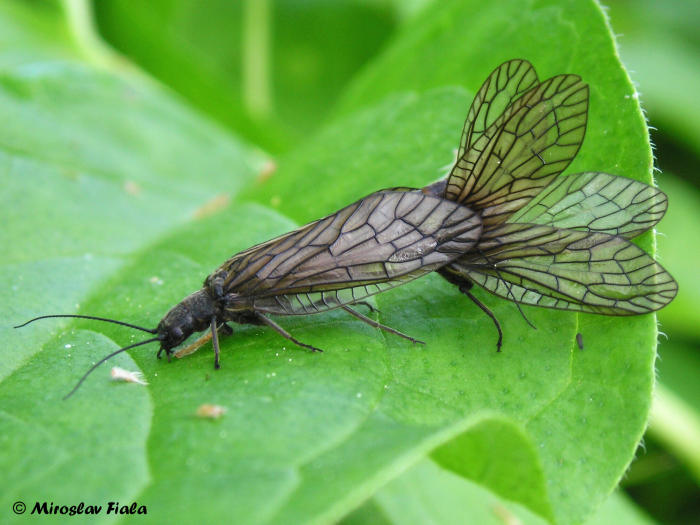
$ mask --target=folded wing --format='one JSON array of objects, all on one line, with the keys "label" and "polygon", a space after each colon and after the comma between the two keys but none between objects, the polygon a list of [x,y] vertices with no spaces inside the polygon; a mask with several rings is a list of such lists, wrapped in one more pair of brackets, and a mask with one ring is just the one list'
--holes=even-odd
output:
[{"label": "folded wing", "polygon": [[273,313],[302,314],[356,302],[367,296],[398,285],[430,272],[467,253],[479,238],[481,231],[481,221],[473,211],[456,203],[417,192],[383,191],[371,195],[329,216],[271,241],[254,247],[235,256],[221,267],[227,274],[224,288],[226,293],[235,293],[253,298],[256,309]]},{"label": "folded wing", "polygon": [[645,252],[625,238],[613,235],[529,224],[505,224],[490,232],[482,239],[473,254],[461,258],[450,265],[449,271],[470,279],[496,295],[521,303],[559,309],[614,315],[634,315],[658,310],[670,302],[677,293],[677,284],[667,272]]}]

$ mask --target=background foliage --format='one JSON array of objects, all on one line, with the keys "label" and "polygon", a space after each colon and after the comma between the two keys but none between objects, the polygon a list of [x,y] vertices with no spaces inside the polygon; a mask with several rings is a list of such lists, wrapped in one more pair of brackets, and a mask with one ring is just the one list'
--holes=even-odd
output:
[{"label": "background foliage", "polygon": [[[617,3],[610,12],[624,62],[630,66],[657,131],[658,183],[670,196],[670,211],[660,226],[659,257],[681,284],[679,298],[658,317],[669,341],[662,340],[652,423],[644,451],[635,452],[652,402],[656,330],[653,317],[622,320],[527,309],[538,330],[528,328],[511,305],[481,293],[507,328],[503,354],[495,354],[491,322],[435,275],[377,297],[380,320],[429,342],[424,349],[384,335],[338,313],[281,321],[296,336],[328,350],[321,356],[304,353],[263,328],[241,327],[223,343],[223,369],[214,375],[208,350],[167,365],[146,349],[116,358],[113,364],[144,371],[149,388],[108,383],[106,365],[66,404],[59,400],[84,370],[105,353],[140,338],[123,330],[89,323],[53,321],[17,332],[8,326],[44,311],[104,314],[151,326],[230,254],[329,212],[383,186],[424,185],[440,176],[450,162],[472,94],[496,64],[513,57],[529,58],[543,78],[565,72],[581,74],[592,87],[587,140],[569,172],[595,169],[650,181],[651,154],[635,91],[619,61],[612,34],[598,5],[585,1],[480,2],[300,1],[197,2],[184,0],[37,3],[13,0],[0,4],[0,116],[0,162],[3,254],[0,292],[6,312],[0,368],[1,517],[4,522],[14,501],[143,503],[154,521],[320,522],[369,523],[547,523],[648,523],[647,513],[664,522],[686,523],[698,515],[697,486],[700,473],[697,330],[700,290],[693,266],[697,225],[698,104],[688,95],[698,83],[698,46],[693,8]],[[215,402],[230,410],[219,422],[193,418],[198,404]],[[578,352],[573,337],[582,331],[587,349]],[[624,475],[624,494],[611,492]],[[639,241],[651,250],[651,235]]]}]

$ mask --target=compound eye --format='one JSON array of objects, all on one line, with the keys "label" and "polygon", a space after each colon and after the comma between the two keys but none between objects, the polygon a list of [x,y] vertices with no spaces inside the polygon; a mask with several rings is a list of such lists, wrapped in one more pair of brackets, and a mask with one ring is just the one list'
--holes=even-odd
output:
[{"label": "compound eye", "polygon": [[172,327],[170,332],[170,336],[173,341],[180,341],[183,339],[183,335],[184,335],[182,330],[180,326],[175,326],[173,327]]}]

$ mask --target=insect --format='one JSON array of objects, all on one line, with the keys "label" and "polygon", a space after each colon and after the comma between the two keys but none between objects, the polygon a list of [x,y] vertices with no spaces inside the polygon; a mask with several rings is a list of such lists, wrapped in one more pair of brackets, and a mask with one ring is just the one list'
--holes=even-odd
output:
[{"label": "insect", "polygon": [[415,342],[419,341],[375,321],[349,306],[363,303],[365,298],[431,272],[467,252],[481,236],[481,220],[475,212],[455,202],[417,192],[384,190],[372,194],[326,217],[233,256],[206,278],[203,288],[188,296],[168,311],[156,328],[150,329],[116,320],[92,316],[67,314],[40,316],[17,327],[24,326],[39,319],[58,317],[83,318],[114,323],[150,333],[155,337],[119,349],[101,359],[86,372],[66,398],[73,394],[93,370],[113,356],[130,349],[153,342],[159,342],[158,358],[164,351],[169,359],[174,349],[193,333],[210,329],[215,356],[215,368],[219,368],[219,330],[231,331],[226,322],[267,326],[298,345],[316,352],[320,349],[297,340],[267,315],[305,315],[340,308],[364,322]]},{"label": "insect", "polygon": [[532,65],[528,61],[516,59],[504,63],[492,72],[475,96],[464,125],[456,162],[446,178],[424,188],[423,192],[463,204],[478,213],[482,221],[482,232],[478,242],[461,257],[437,270],[443,277],[455,285],[492,318],[498,332],[497,350],[502,346],[502,330],[494,314],[470,292],[476,283],[493,294],[520,304],[617,316],[642,314],[661,309],[675,297],[678,284],[651,256],[628,240],[653,227],[663,216],[667,207],[667,196],[655,188],[637,181],[605,173],[589,172],[560,176],[576,155],[583,141],[587,121],[588,87],[577,75],[557,75],[540,83]]}]

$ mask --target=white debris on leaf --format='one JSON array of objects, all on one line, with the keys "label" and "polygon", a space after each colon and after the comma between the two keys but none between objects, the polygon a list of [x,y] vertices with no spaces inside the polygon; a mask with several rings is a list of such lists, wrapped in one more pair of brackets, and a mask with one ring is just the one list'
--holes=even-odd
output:
[{"label": "white debris on leaf", "polygon": [[203,418],[214,419],[218,419],[227,412],[227,408],[223,406],[212,404],[201,404],[197,409],[196,413],[197,417]]},{"label": "white debris on leaf", "polygon": [[117,381],[121,381],[140,384],[143,385],[148,385],[148,383],[144,380],[141,372],[137,371],[130,371],[123,369],[119,367],[113,367],[110,373],[113,380]]}]

